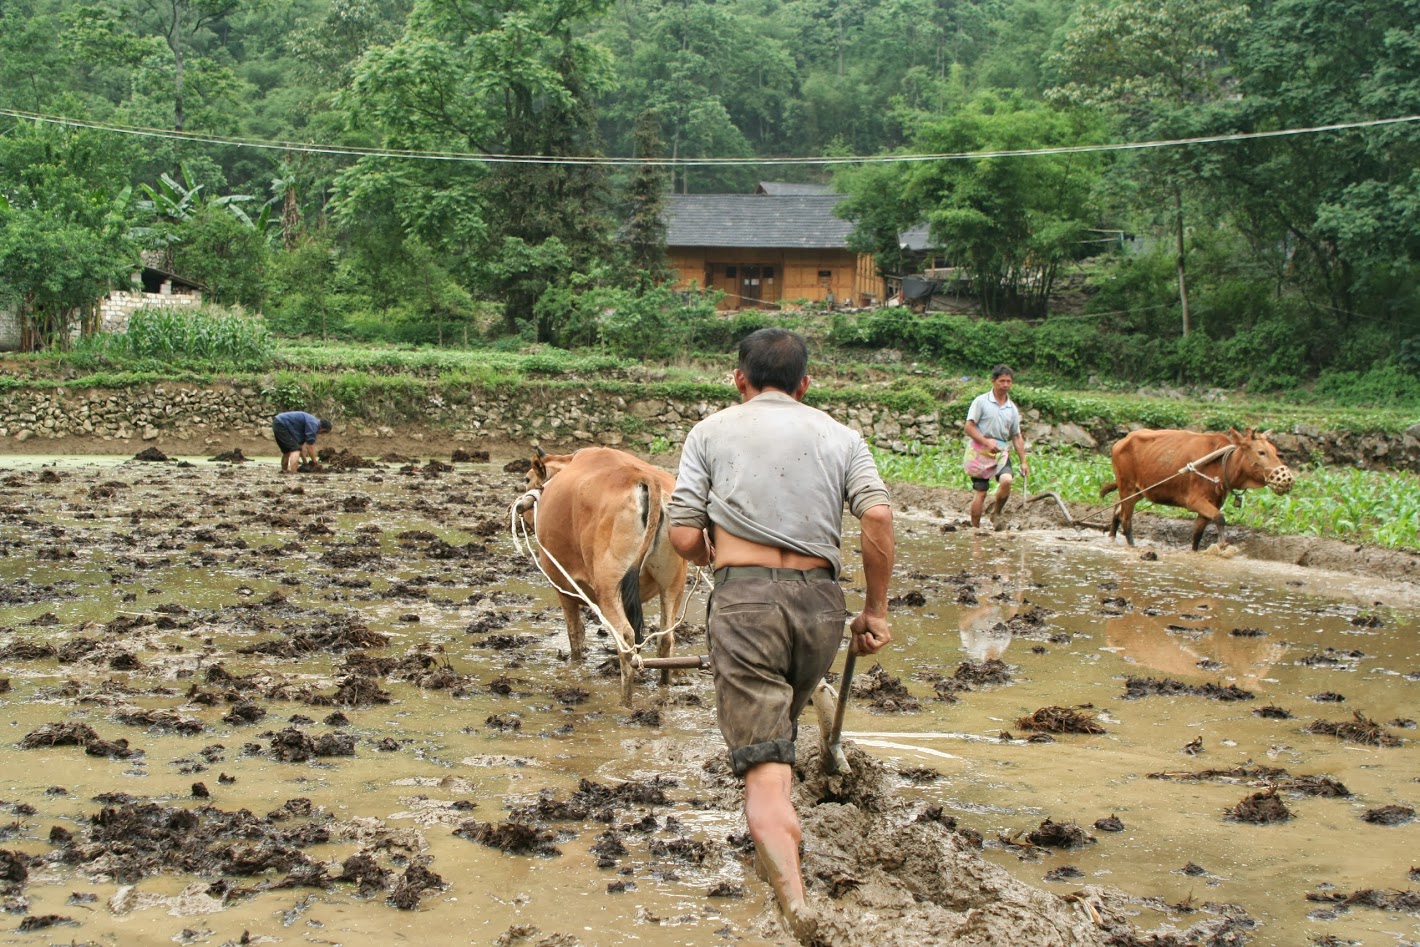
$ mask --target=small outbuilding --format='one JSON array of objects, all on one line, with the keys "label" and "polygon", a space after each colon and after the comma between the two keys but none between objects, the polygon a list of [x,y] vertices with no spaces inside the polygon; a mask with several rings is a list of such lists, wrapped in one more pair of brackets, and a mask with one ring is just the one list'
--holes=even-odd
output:
[{"label": "small outbuilding", "polygon": [[[133,274],[129,286],[111,291],[104,297],[71,315],[70,336],[125,331],[132,313],[147,307],[183,307],[200,305],[203,299],[203,285],[156,267],[145,265]],[[0,351],[30,351],[42,344],[34,329],[15,309],[0,309]]]}]

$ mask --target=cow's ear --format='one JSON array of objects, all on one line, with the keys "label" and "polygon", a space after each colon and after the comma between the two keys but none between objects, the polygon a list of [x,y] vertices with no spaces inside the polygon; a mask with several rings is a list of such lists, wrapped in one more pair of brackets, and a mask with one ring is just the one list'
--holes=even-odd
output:
[{"label": "cow's ear", "polygon": [[535,457],[540,458],[546,457],[547,455],[544,449],[539,445],[535,445],[535,450],[536,452]]}]

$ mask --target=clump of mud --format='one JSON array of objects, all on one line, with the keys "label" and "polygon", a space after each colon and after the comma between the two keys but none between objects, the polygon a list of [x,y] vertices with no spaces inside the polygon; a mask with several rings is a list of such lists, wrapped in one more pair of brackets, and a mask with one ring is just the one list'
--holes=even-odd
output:
[{"label": "clump of mud", "polygon": [[892,676],[878,663],[865,674],[853,680],[852,687],[854,697],[866,701],[876,710],[895,713],[916,712],[920,710],[920,704],[907,690],[900,678]]},{"label": "clump of mud", "polygon": [[1136,699],[1149,696],[1200,696],[1210,699],[1226,701],[1251,700],[1255,698],[1255,694],[1233,685],[1223,685],[1212,683],[1193,685],[1172,679],[1157,679],[1150,677],[1141,678],[1131,676],[1126,678],[1126,693],[1122,695],[1124,699]]},{"label": "clump of mud", "polygon": [[953,675],[955,681],[973,686],[1009,684],[1012,678],[1009,667],[1003,660],[992,658],[982,662],[964,661],[959,664]]},{"label": "clump of mud", "polygon": [[1265,787],[1276,790],[1294,792],[1302,795],[1327,798],[1345,798],[1351,795],[1350,790],[1340,781],[1326,775],[1309,775],[1293,776],[1284,768],[1255,764],[1247,764],[1224,769],[1214,768],[1197,771],[1158,772],[1148,773],[1146,778],[1177,781],[1215,781]]},{"label": "clump of mud", "polygon": [[323,448],[318,453],[319,460],[328,470],[343,471],[350,471],[362,469],[376,469],[380,466],[379,462],[367,459],[343,449]]},{"label": "clump of mud", "polygon": [[1073,822],[1058,823],[1046,818],[1037,828],[1026,835],[1026,841],[1035,846],[1072,849],[1094,844],[1096,840]]},{"label": "clump of mud", "polygon": [[240,447],[218,454],[210,458],[210,462],[235,463],[245,463],[251,461],[244,454]]},{"label": "clump of mud", "polygon": [[130,748],[127,740],[108,741],[102,738],[90,726],[80,723],[54,723],[44,725],[28,734],[20,742],[20,748],[25,749],[64,746],[82,746],[87,755],[115,759],[126,759],[141,755],[143,751]]},{"label": "clump of mud", "polygon": [[1023,730],[1048,733],[1068,733],[1101,734],[1108,732],[1097,721],[1096,714],[1076,709],[1053,706],[1037,709],[1032,715],[1020,717],[1015,725]]},{"label": "clump of mud", "polygon": [[1412,913],[1420,910],[1420,891],[1401,890],[1360,889],[1348,895],[1340,892],[1310,893],[1306,895],[1307,900],[1334,904],[1337,910],[1344,910],[1354,905],[1358,905],[1376,908],[1382,910]]},{"label": "clump of mud", "polygon": [[349,734],[327,733],[314,738],[294,726],[275,733],[271,738],[271,754],[279,762],[305,762],[318,757],[355,756],[355,737]]},{"label": "clump of mud", "polygon": [[1401,739],[1388,732],[1379,724],[1367,718],[1359,711],[1354,711],[1352,721],[1333,721],[1317,720],[1304,729],[1310,733],[1336,736],[1346,742],[1386,747],[1401,746]]},{"label": "clump of mud", "polygon": [[[91,874],[105,874],[124,884],[133,884],[150,875],[165,873],[188,873],[208,877],[221,875],[254,876],[270,871],[281,873],[318,870],[321,865],[301,851],[306,847],[331,841],[331,834],[323,824],[329,819],[322,815],[295,825],[283,825],[284,820],[259,819],[247,811],[227,812],[208,805],[190,809],[124,800],[103,808],[89,817],[85,829],[60,845],[59,860]],[[300,810],[311,813],[308,803]]]},{"label": "clump of mud", "polygon": [[1415,811],[1412,807],[1397,805],[1390,805],[1366,811],[1361,819],[1369,823],[1386,826],[1394,826],[1406,824],[1414,819]]},{"label": "clump of mud", "polygon": [[1274,788],[1250,795],[1229,810],[1227,816],[1228,820],[1256,824],[1268,824],[1288,821],[1294,817]]},{"label": "clump of mud", "polygon": [[166,462],[171,461],[169,457],[156,447],[149,447],[135,455],[133,459],[146,462]]},{"label": "clump of mud", "polygon": [[508,821],[496,826],[485,822],[469,821],[462,824],[453,834],[459,837],[513,854],[548,856],[561,856],[561,851],[551,843],[557,838],[554,832],[536,826],[514,821]]},{"label": "clump of mud", "polygon": [[489,451],[483,450],[466,450],[462,448],[456,448],[452,451],[451,458],[451,463],[488,463],[490,459]]},{"label": "clump of mud", "polygon": [[239,647],[236,651],[243,654],[261,654],[278,657],[295,658],[319,652],[343,652],[358,649],[384,647],[391,638],[387,635],[373,631],[360,620],[350,616],[336,616],[318,620],[310,630],[295,630],[288,637]]}]

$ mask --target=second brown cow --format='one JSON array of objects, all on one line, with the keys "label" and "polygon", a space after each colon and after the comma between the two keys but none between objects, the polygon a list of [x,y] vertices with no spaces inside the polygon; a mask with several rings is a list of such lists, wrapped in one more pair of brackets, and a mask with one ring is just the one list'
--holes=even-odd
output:
[{"label": "second brown cow", "polygon": [[1118,488],[1121,497],[1115,508],[1110,534],[1111,541],[1121,527],[1129,544],[1133,546],[1132,513],[1139,500],[1186,508],[1198,514],[1193,530],[1192,549],[1198,551],[1203,534],[1210,523],[1217,527],[1219,547],[1226,545],[1223,504],[1230,492],[1265,486],[1280,495],[1290,491],[1295,478],[1265,433],[1241,433],[1234,429],[1224,433],[1202,433],[1180,430],[1137,430],[1116,443],[1112,450],[1112,463],[1115,479],[1101,486],[1102,497]]},{"label": "second brown cow", "polygon": [[[536,530],[541,568],[557,587],[569,635],[571,660],[583,659],[585,631],[578,592],[595,604],[626,645],[641,644],[644,628],[642,603],[659,596],[662,635],[657,642],[657,656],[669,658],[674,649],[673,627],[679,621],[688,565],[670,546],[665,508],[676,483],[672,474],[624,452],[606,447],[592,447],[561,455],[537,454],[526,476],[529,489],[541,489],[536,505]],[[635,672],[629,653],[619,646],[623,705],[630,705]],[[662,670],[662,682],[668,682],[670,671]]]}]

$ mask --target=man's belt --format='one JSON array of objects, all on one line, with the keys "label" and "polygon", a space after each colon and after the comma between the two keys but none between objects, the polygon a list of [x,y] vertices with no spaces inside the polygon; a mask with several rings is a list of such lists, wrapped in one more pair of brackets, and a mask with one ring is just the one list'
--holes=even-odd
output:
[{"label": "man's belt", "polygon": [[757,566],[728,566],[716,569],[713,575],[716,586],[730,580],[747,578],[768,579],[772,581],[806,583],[833,580],[833,573],[830,568],[818,567],[806,570]]}]

